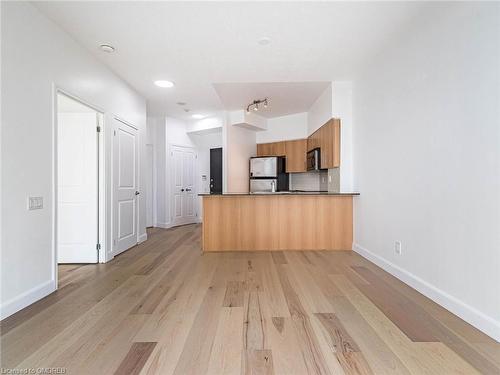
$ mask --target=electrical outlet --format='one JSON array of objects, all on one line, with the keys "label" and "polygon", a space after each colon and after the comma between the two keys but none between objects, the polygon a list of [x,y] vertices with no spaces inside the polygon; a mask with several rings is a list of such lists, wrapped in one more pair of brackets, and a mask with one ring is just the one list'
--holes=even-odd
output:
[{"label": "electrical outlet", "polygon": [[28,210],[32,210],[43,209],[43,197],[29,197],[28,200]]},{"label": "electrical outlet", "polygon": [[395,241],[395,247],[394,245],[395,251],[395,253],[399,255],[403,254],[402,253],[402,248],[401,241]]}]

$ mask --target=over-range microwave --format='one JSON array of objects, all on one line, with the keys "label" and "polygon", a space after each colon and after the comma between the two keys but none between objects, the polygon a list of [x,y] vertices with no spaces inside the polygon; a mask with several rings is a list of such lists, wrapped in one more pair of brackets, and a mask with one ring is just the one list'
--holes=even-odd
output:
[{"label": "over-range microwave", "polygon": [[317,148],[308,152],[307,153],[306,165],[308,171],[320,170],[321,169],[320,160],[320,150],[321,149]]}]

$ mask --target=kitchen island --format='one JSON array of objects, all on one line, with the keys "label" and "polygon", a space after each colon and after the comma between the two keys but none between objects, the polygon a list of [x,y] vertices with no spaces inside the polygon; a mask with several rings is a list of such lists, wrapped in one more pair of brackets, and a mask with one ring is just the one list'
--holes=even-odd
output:
[{"label": "kitchen island", "polygon": [[277,192],[275,193],[244,193],[200,194],[203,198],[203,214],[202,247],[203,251],[241,251],[306,250],[351,250],[353,233],[353,196],[360,195],[356,193],[304,192]]}]

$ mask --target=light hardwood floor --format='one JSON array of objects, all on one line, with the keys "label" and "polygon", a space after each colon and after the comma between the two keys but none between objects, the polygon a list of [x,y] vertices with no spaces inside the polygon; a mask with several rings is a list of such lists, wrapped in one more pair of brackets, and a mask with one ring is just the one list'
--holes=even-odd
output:
[{"label": "light hardwood floor", "polygon": [[108,264],[60,266],[60,287],[57,292],[1,322],[1,367],[8,368],[63,367],[68,374],[285,374],[492,374],[500,374],[500,345],[353,252],[332,251],[246,252],[200,253],[200,225],[191,225],[168,230],[150,229],[148,241],[124,253]]}]

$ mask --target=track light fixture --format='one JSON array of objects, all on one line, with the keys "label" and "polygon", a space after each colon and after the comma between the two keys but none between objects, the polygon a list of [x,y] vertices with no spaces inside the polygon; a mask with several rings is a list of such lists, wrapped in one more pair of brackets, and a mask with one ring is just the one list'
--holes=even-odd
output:
[{"label": "track light fixture", "polygon": [[255,100],[252,103],[247,106],[246,110],[247,114],[250,113],[250,110],[258,111],[259,109],[259,104],[263,104],[264,108],[267,108],[268,106],[268,98],[263,99]]}]

